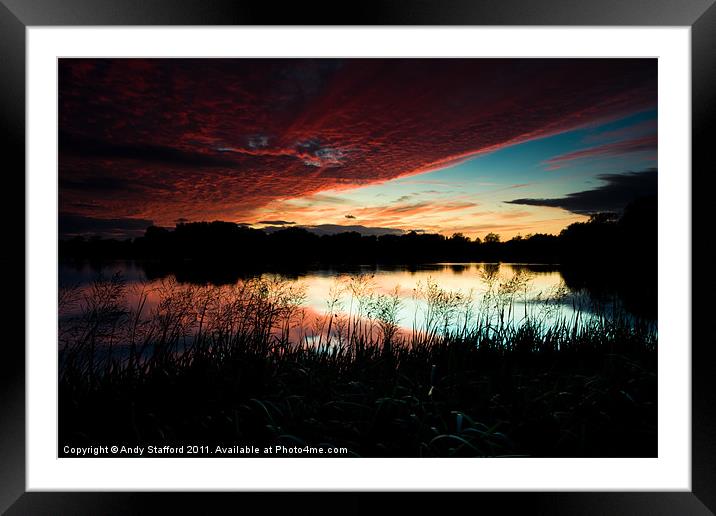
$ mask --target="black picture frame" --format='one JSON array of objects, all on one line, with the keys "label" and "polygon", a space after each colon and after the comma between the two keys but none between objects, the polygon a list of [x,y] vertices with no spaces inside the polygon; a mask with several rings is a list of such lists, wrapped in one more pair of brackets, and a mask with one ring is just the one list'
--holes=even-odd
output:
[{"label": "black picture frame", "polygon": [[[6,286],[14,294],[3,312],[9,320],[25,320],[25,305],[16,294],[25,291],[25,75],[25,30],[31,26],[96,25],[455,25],[691,26],[692,119],[692,236],[706,234],[709,217],[707,213],[708,178],[716,167],[710,140],[716,109],[716,0],[411,0],[365,0],[348,4],[322,1],[278,4],[253,0],[97,0],[1,0],[0,5],[0,102],[2,107],[3,157],[6,190],[19,207],[8,200],[2,203],[6,222],[5,237],[10,244],[0,256],[1,265],[8,271]],[[163,513],[237,512],[238,508],[261,504],[270,510],[350,511],[363,512],[384,504],[385,493],[322,493],[320,503],[305,493],[282,494],[228,493],[199,494],[179,493],[95,493],[25,492],[25,365],[24,330],[19,334],[5,340],[0,371],[0,509],[10,514],[112,514],[153,513],[158,506]],[[594,493],[501,493],[449,494],[449,501],[414,493],[400,499],[401,512],[424,510],[434,503],[456,507],[463,503],[476,509],[539,514],[712,514],[716,509],[716,370],[713,339],[706,336],[709,305],[696,303],[712,282],[692,282],[692,492]],[[692,278],[708,277],[706,266],[715,258],[702,239],[692,238]]]}]

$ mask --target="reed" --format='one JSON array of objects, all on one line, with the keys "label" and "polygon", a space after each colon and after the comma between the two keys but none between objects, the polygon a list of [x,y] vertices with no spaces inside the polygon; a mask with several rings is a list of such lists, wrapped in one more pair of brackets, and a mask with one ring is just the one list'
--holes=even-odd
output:
[{"label": "reed", "polygon": [[309,322],[304,307],[305,291],[299,284],[268,275],[227,286],[195,286],[165,280],[155,287],[141,286],[132,291],[118,275],[97,280],[87,289],[61,289],[60,344],[60,441],[74,444],[108,442],[119,439],[129,443],[179,443],[194,439],[225,445],[243,442],[260,445],[291,444],[345,446],[356,456],[652,456],[656,455],[656,330],[652,324],[631,319],[622,313],[586,314],[577,307],[572,317],[559,317],[558,308],[564,290],[548,293],[531,312],[516,313],[516,301],[525,294],[529,277],[521,274],[501,283],[488,269],[483,296],[445,291],[429,280],[412,291],[423,310],[410,321],[399,321],[399,291],[377,293],[369,276],[356,276],[339,281],[331,292],[325,313]]}]

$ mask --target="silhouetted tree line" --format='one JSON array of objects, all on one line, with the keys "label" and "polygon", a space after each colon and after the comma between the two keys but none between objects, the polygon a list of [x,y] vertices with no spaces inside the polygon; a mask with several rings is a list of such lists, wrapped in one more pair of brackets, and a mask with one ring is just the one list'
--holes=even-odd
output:
[{"label": "silhouetted tree line", "polygon": [[254,266],[281,265],[403,263],[426,263],[452,261],[559,263],[597,264],[602,261],[625,260],[657,264],[657,205],[655,196],[640,199],[627,206],[621,218],[611,214],[593,215],[588,222],[571,224],[558,235],[537,234],[501,241],[499,235],[490,233],[483,239],[471,239],[457,233],[448,238],[442,235],[412,232],[401,235],[366,236],[353,232],[319,236],[302,228],[292,227],[270,233],[223,221],[180,223],[173,229],[150,226],[142,237],[125,240],[80,237],[60,241],[60,258],[101,259],[131,258],[159,260],[165,262],[185,261]]},{"label": "silhouetted tree line", "polygon": [[274,270],[290,275],[315,267],[349,268],[353,265],[412,265],[442,262],[497,262],[557,264],[568,287],[574,290],[587,289],[593,297],[607,299],[616,293],[630,312],[652,318],[657,316],[657,197],[640,198],[627,206],[621,216],[608,213],[593,215],[587,222],[571,224],[558,235],[537,234],[501,241],[499,235],[490,232],[484,239],[470,239],[460,234],[447,237],[437,234],[408,233],[401,235],[362,236],[356,232],[320,236],[300,228],[289,228],[270,233],[226,222],[203,222],[178,224],[173,230],[154,226],[147,228],[144,236],[123,241],[97,238],[76,238],[60,241],[60,259],[99,264],[106,260],[139,259],[149,280],[173,274],[181,282],[228,284],[265,270]]}]

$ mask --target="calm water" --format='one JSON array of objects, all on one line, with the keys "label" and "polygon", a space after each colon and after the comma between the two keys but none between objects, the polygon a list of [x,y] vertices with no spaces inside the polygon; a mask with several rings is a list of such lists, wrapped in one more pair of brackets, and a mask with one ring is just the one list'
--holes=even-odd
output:
[{"label": "calm water", "polygon": [[[259,273],[248,276],[270,278],[281,278],[302,289],[304,297],[302,306],[307,316],[305,325],[310,325],[310,321],[330,313],[369,315],[372,300],[380,298],[394,301],[397,325],[404,329],[421,328],[431,316],[428,298],[448,306],[453,312],[448,325],[454,327],[473,322],[479,318],[503,318],[516,324],[528,316],[548,325],[564,320],[571,322],[578,317],[583,320],[602,314],[609,316],[616,310],[633,318],[618,292],[595,292],[584,287],[584,282],[575,280],[553,265],[461,263],[402,266],[357,267],[349,269],[322,269],[299,272]],[[86,264],[61,264],[59,270],[59,287],[76,286],[82,293],[101,275],[106,279],[119,272],[128,285],[126,302],[131,305],[137,302],[140,290],[147,294],[146,310],[152,310],[158,302],[161,283],[177,281],[177,275],[162,273],[160,278],[151,266],[129,261],[93,266]],[[60,318],[71,316],[76,308],[60,310]],[[178,285],[191,285],[179,275]]]}]

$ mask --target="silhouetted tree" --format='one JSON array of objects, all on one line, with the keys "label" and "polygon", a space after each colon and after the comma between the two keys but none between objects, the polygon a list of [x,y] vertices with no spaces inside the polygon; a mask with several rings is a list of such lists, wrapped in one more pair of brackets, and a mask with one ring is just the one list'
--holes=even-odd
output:
[{"label": "silhouetted tree", "polygon": [[499,243],[501,239],[500,235],[495,233],[489,232],[485,237],[483,241],[485,243],[490,244]]}]

